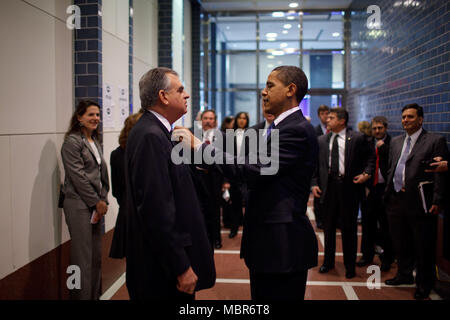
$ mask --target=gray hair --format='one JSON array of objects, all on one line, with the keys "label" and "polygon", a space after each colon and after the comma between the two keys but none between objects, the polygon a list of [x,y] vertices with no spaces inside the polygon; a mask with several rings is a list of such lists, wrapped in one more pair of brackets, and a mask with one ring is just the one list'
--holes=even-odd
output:
[{"label": "gray hair", "polygon": [[158,67],[150,70],[140,78],[139,87],[141,103],[141,107],[145,109],[154,106],[157,102],[159,98],[159,90],[168,90],[170,86],[170,80],[167,76],[168,73],[178,76],[178,74],[173,70],[168,68],[162,67]]}]

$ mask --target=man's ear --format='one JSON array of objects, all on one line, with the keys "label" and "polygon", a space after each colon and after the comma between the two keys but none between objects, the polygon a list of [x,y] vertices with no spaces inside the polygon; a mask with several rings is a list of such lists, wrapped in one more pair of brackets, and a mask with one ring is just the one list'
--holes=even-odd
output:
[{"label": "man's ear", "polygon": [[291,83],[288,85],[288,89],[287,96],[290,97],[296,96],[295,95],[297,90],[297,86],[293,83]]},{"label": "man's ear", "polygon": [[158,93],[159,98],[161,102],[165,105],[168,105],[169,103],[166,92],[165,90],[160,90]]}]

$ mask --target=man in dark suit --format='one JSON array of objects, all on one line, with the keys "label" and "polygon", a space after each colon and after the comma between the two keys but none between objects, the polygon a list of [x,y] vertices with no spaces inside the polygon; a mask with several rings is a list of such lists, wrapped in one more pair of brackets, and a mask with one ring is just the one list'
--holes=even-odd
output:
[{"label": "man in dark suit", "polygon": [[391,138],[387,132],[388,122],[386,118],[382,116],[377,116],[372,119],[371,126],[372,135],[370,142],[375,151],[377,159],[374,176],[367,182],[366,187],[370,190],[367,199],[367,215],[363,215],[362,224],[362,233],[361,250],[363,255],[361,259],[357,262],[357,266],[361,267],[366,266],[372,263],[375,252],[375,244],[378,237],[383,250],[381,257],[381,271],[389,271],[392,263],[394,260],[394,255],[389,232],[385,206],[384,205],[383,198],[386,185],[389,157],[389,149]]},{"label": "man in dark suit", "polygon": [[[261,139],[265,139],[268,151],[278,144],[279,148],[271,151],[270,156],[273,172],[267,172],[269,165],[263,165],[261,160],[256,163],[252,161],[252,147],[243,164],[225,164],[213,164],[227,178],[246,182],[248,186],[248,202],[244,220],[243,236],[241,246],[241,255],[250,271],[251,296],[253,300],[303,300],[304,296],[308,269],[317,265],[318,248],[315,233],[306,215],[307,204],[310,192],[309,186],[317,160],[318,145],[313,126],[306,120],[298,106],[307,92],[308,82],[302,70],[293,66],[281,66],[274,69],[268,77],[265,88],[262,92],[264,110],[273,115],[275,119]],[[177,133],[187,143],[192,142],[192,146],[198,152],[211,151],[211,146],[201,145],[201,141],[192,140],[187,129],[180,128]],[[256,151],[258,159],[262,159],[262,149],[259,145]],[[223,152],[222,156],[228,159],[229,155]],[[214,149],[215,152],[220,154],[220,150]]]},{"label": "man in dark suit", "polygon": [[346,278],[353,278],[355,274],[355,269],[357,249],[357,227],[358,205],[365,183],[373,173],[375,166],[375,155],[365,136],[361,133],[347,130],[348,112],[342,108],[332,108],[329,113],[327,125],[331,132],[326,135],[319,137],[319,165],[312,183],[312,191],[315,197],[320,198],[324,214],[325,252],[324,263],[319,269],[319,273],[325,273],[334,268],[336,241],[336,226],[339,218],[341,226],[345,271]]},{"label": "man in dark suit", "polygon": [[[205,219],[208,236],[211,246],[219,250],[222,246],[220,227],[220,206],[221,202],[223,178],[217,171],[204,169],[199,167],[195,167],[195,173],[204,191],[199,193],[200,200],[202,205],[202,209]],[[196,137],[200,139],[204,142],[214,144],[218,141],[222,142],[224,139],[217,139],[222,137],[221,131],[217,129],[217,117],[214,110],[209,109],[202,112],[200,120],[201,121],[202,131],[195,130]]]},{"label": "man in dark suit", "polygon": [[[428,132],[422,128],[423,118],[423,108],[416,104],[409,104],[402,108],[402,124],[406,133],[392,139],[390,148],[389,165],[386,193],[387,209],[390,232],[398,264],[398,270],[395,278],[386,280],[386,285],[414,284],[413,271],[415,264],[416,268],[416,291],[414,297],[418,299],[426,299],[434,285],[435,275],[436,242],[437,230],[437,216],[444,201],[445,177],[442,173],[425,172],[429,168],[426,161],[432,161],[436,157],[448,158],[448,151],[445,138]],[[430,180],[433,184],[429,208],[424,209],[419,190],[419,183]]]},{"label": "man in dark suit", "polygon": [[183,164],[177,165],[172,162],[171,153],[173,146],[170,134],[172,124],[186,112],[188,95],[185,91],[176,72],[166,68],[155,68],[146,73],[139,82],[141,103],[146,110],[130,133],[127,144],[125,160],[127,190],[128,226],[127,257],[127,286],[131,299],[169,299],[175,301],[194,301],[194,291],[212,287],[215,282],[215,272],[212,249],[208,241],[205,224],[193,183],[189,166]]},{"label": "man in dark suit", "polygon": [[[317,111],[317,112],[320,122],[315,128],[317,137],[319,137],[328,133],[330,129],[327,129],[327,122],[329,111],[330,110],[328,106],[324,105],[320,105]],[[320,200],[320,198],[318,198],[314,197],[314,203],[313,201],[315,219],[317,228],[322,229],[323,229],[323,217],[321,205]]]}]

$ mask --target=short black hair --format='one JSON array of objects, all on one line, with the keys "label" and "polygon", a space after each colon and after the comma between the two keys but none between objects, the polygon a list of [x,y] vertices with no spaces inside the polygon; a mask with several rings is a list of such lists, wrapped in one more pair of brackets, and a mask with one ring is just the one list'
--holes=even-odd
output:
[{"label": "short black hair", "polygon": [[292,83],[296,85],[297,88],[296,95],[297,102],[300,103],[303,99],[307,92],[308,88],[308,80],[302,69],[295,66],[279,66],[272,70],[272,72],[277,72],[277,78],[286,86]]},{"label": "short black hair", "polygon": [[317,115],[320,115],[320,113],[325,111],[328,112],[330,111],[330,108],[328,106],[324,105],[320,105],[317,111]]},{"label": "short black hair", "polygon": [[405,105],[402,109],[402,114],[405,110],[410,109],[416,109],[417,113],[418,116],[423,118],[424,117],[423,108],[416,103],[412,103],[412,104]]},{"label": "short black hair", "polygon": [[385,128],[389,127],[388,126],[388,121],[386,117],[382,116],[376,116],[372,119],[371,123],[373,126],[373,123],[382,123]]},{"label": "short black hair", "polygon": [[336,113],[338,119],[344,119],[345,121],[345,125],[347,126],[348,121],[349,117],[348,112],[347,110],[341,107],[330,108],[330,113]]},{"label": "short black hair", "polygon": [[204,110],[201,114],[200,119],[202,119],[204,114],[208,112],[212,112],[214,115],[215,120],[217,120],[217,115],[214,109],[208,109]]}]

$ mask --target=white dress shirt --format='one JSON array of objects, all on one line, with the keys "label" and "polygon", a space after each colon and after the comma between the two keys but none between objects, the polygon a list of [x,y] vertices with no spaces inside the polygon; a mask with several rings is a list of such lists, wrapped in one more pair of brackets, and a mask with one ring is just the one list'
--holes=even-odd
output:
[{"label": "white dress shirt", "polygon": [[237,147],[236,153],[239,158],[241,150],[244,135],[245,131],[244,129],[239,129],[239,128],[235,130],[236,140],[236,149]]},{"label": "white dress shirt", "polygon": [[344,175],[345,173],[345,153],[346,133],[346,128],[345,128],[338,133],[337,134],[333,132],[329,143],[329,168],[331,168],[331,159],[332,147],[335,137],[338,136],[339,160],[339,171],[340,175]]},{"label": "white dress shirt", "polygon": [[320,123],[320,124],[323,134],[326,134],[327,132],[327,130],[326,125],[325,125],[322,123]]},{"label": "white dress shirt", "polygon": [[170,133],[172,128],[169,121],[163,116],[160,114],[152,110],[150,110],[151,114],[152,112],[164,126],[168,131]]}]

